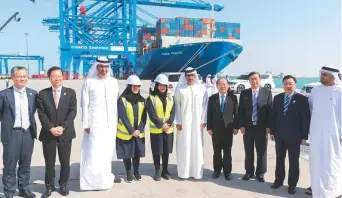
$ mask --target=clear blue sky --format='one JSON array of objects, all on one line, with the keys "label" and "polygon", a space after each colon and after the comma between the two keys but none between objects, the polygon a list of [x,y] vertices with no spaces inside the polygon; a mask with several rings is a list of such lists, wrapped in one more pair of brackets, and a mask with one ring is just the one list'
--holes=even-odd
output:
[{"label": "clear blue sky", "polygon": [[[281,72],[293,74],[299,76],[317,76],[319,68],[325,64],[341,67],[341,0],[216,0],[215,2],[226,7],[221,11],[214,14],[217,21],[241,22],[241,39],[243,43],[244,50],[239,58],[224,71],[231,75],[238,75],[252,70],[256,70],[261,72],[270,71],[277,73]],[[54,65],[59,65],[58,54],[57,54],[59,42],[57,33],[48,32],[48,27],[44,27],[41,22],[43,18],[51,16],[58,16],[58,0],[37,0],[35,4],[25,0],[5,0],[0,7],[0,21],[1,25],[17,10],[22,18],[20,23],[11,22],[0,34],[0,54],[26,53],[25,32],[29,32],[29,54],[45,56],[45,68]],[[143,7],[158,17],[211,17],[211,12],[205,11],[149,7]],[[11,67],[19,62],[14,61],[10,63]],[[34,61],[29,65],[37,65]],[[21,65],[27,65],[23,61]]]}]

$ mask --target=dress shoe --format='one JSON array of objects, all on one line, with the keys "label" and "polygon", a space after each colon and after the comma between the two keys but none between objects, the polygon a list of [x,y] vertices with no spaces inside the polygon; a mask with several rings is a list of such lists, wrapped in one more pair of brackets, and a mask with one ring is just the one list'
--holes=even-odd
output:
[{"label": "dress shoe", "polygon": [[127,171],[127,178],[126,179],[128,183],[131,183],[133,181],[134,177],[133,178],[133,173],[130,169],[130,171]]},{"label": "dress shoe", "polygon": [[142,179],[141,175],[137,172],[133,174],[135,175],[134,176],[135,180],[140,181]]},{"label": "dress shoe", "polygon": [[11,195],[5,194],[5,198],[13,198],[13,195]]},{"label": "dress shoe", "polygon": [[115,176],[114,181],[114,183],[121,183],[122,179],[121,181],[121,178],[116,175],[113,176]]},{"label": "dress shoe", "polygon": [[19,197],[30,198],[35,198],[36,197],[35,194],[33,194],[30,190],[26,189],[24,190],[19,190]]},{"label": "dress shoe", "polygon": [[65,187],[60,187],[60,194],[63,196],[68,196],[69,194],[69,190]]},{"label": "dress shoe", "polygon": [[282,186],[284,185],[279,183],[274,182],[271,186],[272,189],[277,189],[281,187]]},{"label": "dress shoe", "polygon": [[42,195],[42,198],[46,198],[51,196],[52,192],[56,191],[55,190],[55,188],[47,188],[45,194]]},{"label": "dress shoe", "polygon": [[288,193],[291,194],[295,194],[296,192],[296,188],[292,186],[289,186],[288,189]]},{"label": "dress shoe", "polygon": [[308,187],[305,191],[305,194],[310,195],[312,195],[312,190],[310,186],[309,189]]},{"label": "dress shoe", "polygon": [[161,174],[161,177],[165,179],[166,180],[170,180],[171,179],[171,175],[169,174],[168,170],[164,170],[164,168]]},{"label": "dress shoe", "polygon": [[219,178],[220,174],[221,173],[215,172],[212,174],[212,178],[216,179]]},{"label": "dress shoe", "polygon": [[226,180],[230,181],[232,178],[231,174],[226,174],[225,177]]},{"label": "dress shoe", "polygon": [[178,180],[180,181],[184,181],[188,179],[187,178],[183,178],[178,176]]},{"label": "dress shoe", "polygon": [[242,179],[246,181],[247,181],[251,178],[253,178],[253,175],[246,173]]},{"label": "dress shoe", "polygon": [[155,172],[154,180],[156,181],[160,181],[161,179],[161,174],[162,174],[160,169],[156,169]]},{"label": "dress shoe", "polygon": [[264,177],[263,175],[259,175],[257,176],[256,177],[259,182],[265,182]]}]

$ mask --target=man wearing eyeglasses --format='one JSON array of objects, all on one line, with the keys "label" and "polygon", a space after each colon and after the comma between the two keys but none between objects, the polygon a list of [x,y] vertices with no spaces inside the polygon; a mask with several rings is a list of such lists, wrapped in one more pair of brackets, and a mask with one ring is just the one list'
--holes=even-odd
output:
[{"label": "man wearing eyeglasses", "polygon": [[271,187],[274,189],[280,188],[283,184],[285,177],[285,164],[286,152],[288,152],[289,162],[288,185],[288,192],[293,195],[296,191],[296,187],[298,182],[300,170],[299,169],[300,145],[305,143],[308,138],[310,119],[310,112],[308,99],[304,96],[295,92],[297,79],[289,74],[283,78],[283,83],[284,93],[275,96],[272,109],[271,134],[271,139],[275,140],[276,148],[276,163],[275,180]]},{"label": "man wearing eyeglasses", "polygon": [[[232,163],[232,159],[231,152],[233,141],[233,133],[235,136],[238,132],[239,127],[238,126],[237,114],[238,110],[238,101],[237,97],[232,92],[228,92],[229,85],[228,84],[228,80],[225,78],[220,78],[217,82],[216,86],[219,93],[210,96],[208,105],[207,118],[207,129],[210,136],[212,136],[212,142],[214,151],[213,160],[214,172],[212,176],[215,179],[219,177],[222,169],[226,180],[231,180]],[[222,149],[223,151],[223,159],[222,156]]]},{"label": "man wearing eyeglasses", "polygon": [[[260,74],[257,72],[250,72],[248,76],[251,88],[242,91],[239,100],[239,108],[238,112],[240,132],[243,134],[243,138],[245,150],[245,167],[246,173],[242,179],[246,181],[255,176],[259,182],[264,182],[264,175],[267,171],[267,145],[268,141],[267,137],[270,132],[270,126],[272,102],[272,94],[271,90],[261,87],[260,86]],[[257,165],[255,170],[254,161],[254,147],[255,145],[257,156]]]},{"label": "man wearing eyeglasses", "polygon": [[[3,145],[3,162],[4,166],[3,171],[2,180],[4,188],[4,194],[6,198],[12,198],[16,191],[16,180],[18,183],[19,195],[20,197],[29,198],[35,198],[35,196],[28,188],[30,176],[30,170],[31,160],[34,144],[34,140],[37,135],[37,130],[34,115],[36,111],[36,105],[37,93],[36,91],[26,87],[28,76],[27,69],[24,67],[18,66],[11,69],[11,77],[13,81],[13,86],[1,91],[0,94],[0,110],[1,132],[1,141]],[[18,181],[16,177],[16,169],[18,163],[19,167],[17,171]]]},{"label": "man wearing eyeglasses", "polygon": [[49,69],[47,73],[52,86],[48,88],[44,89],[39,92],[38,101],[37,105],[39,118],[42,125],[42,127],[39,138],[43,145],[43,151],[45,162],[45,179],[46,191],[43,197],[49,197],[54,190],[55,192],[55,172],[56,150],[58,150],[59,159],[61,166],[60,176],[59,178],[60,194],[66,197],[69,193],[67,188],[70,172],[70,155],[72,143],[72,139],[76,137],[74,125],[74,120],[77,113],[77,103],[75,90],[62,86],[63,80],[63,75],[62,70],[58,67],[54,66]]}]

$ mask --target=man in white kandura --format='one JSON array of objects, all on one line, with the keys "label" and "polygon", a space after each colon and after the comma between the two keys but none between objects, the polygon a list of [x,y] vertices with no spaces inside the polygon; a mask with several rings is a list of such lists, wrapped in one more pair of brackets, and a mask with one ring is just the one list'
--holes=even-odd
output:
[{"label": "man in white kandura", "polygon": [[311,182],[312,194],[314,198],[331,198],[342,197],[342,142],[341,119],[341,84],[338,76],[339,70],[330,66],[323,66],[320,72],[320,80],[322,84],[312,89],[309,99],[310,108],[312,113],[310,127],[310,164]]},{"label": "man in white kandura", "polygon": [[201,84],[196,71],[192,68],[187,68],[180,78],[175,91],[175,107],[176,115],[175,115],[177,131],[177,143],[176,147],[177,155],[177,166],[178,176],[182,179],[186,179],[193,176],[196,179],[201,179],[203,175],[204,156],[203,155],[203,133],[202,131],[205,126],[204,115],[207,113],[202,109],[206,109],[205,104],[203,104],[203,99],[206,91],[205,87]]},{"label": "man in white kandura", "polygon": [[115,146],[116,136],[115,136],[117,124],[117,110],[118,88],[118,82],[115,78],[111,77],[109,72],[110,68],[110,61],[105,57],[99,57],[91,68],[86,79],[83,84],[81,100],[82,116],[83,127],[85,132],[83,137],[80,170],[80,190],[103,190],[110,189],[113,185],[113,183],[120,183],[121,179],[112,175],[112,166],[111,164]]}]

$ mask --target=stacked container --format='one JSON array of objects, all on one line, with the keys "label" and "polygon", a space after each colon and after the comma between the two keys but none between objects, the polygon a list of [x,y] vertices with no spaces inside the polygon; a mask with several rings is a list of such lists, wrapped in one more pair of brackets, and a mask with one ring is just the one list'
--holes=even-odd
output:
[{"label": "stacked container", "polygon": [[138,35],[138,53],[140,54],[144,53],[144,51],[159,47],[161,46],[163,36],[177,37],[204,38],[234,39],[240,39],[240,23],[219,22],[215,22],[212,18],[202,18],[198,19],[190,18],[178,17],[173,19],[171,18],[160,18],[156,24],[156,28],[143,28],[139,30]]},{"label": "stacked container", "polygon": [[143,50],[149,50],[153,48],[156,48],[156,28],[141,28],[138,32],[138,53],[143,53]]},{"label": "stacked container", "polygon": [[240,23],[217,22],[217,24],[213,19],[209,18],[203,18],[199,19],[178,17],[174,19],[168,18],[163,18],[159,19],[156,25],[156,34],[157,40],[161,40],[161,36],[190,37],[194,37],[199,38],[203,37],[208,38],[214,37],[212,38],[235,39],[240,39]]},{"label": "stacked container", "polygon": [[214,20],[210,18],[203,18],[201,19],[200,19],[202,26],[201,32],[200,35],[201,35],[200,37],[210,38],[215,36],[216,24],[215,20]]},{"label": "stacked container", "polygon": [[168,18],[161,18],[157,21],[156,25],[157,31],[157,40],[161,40],[159,39],[163,36],[178,36],[180,33],[180,24],[179,20]]},{"label": "stacked container", "polygon": [[240,39],[240,24],[238,23],[234,23],[220,22],[216,22],[216,27],[215,38],[232,39]]}]

